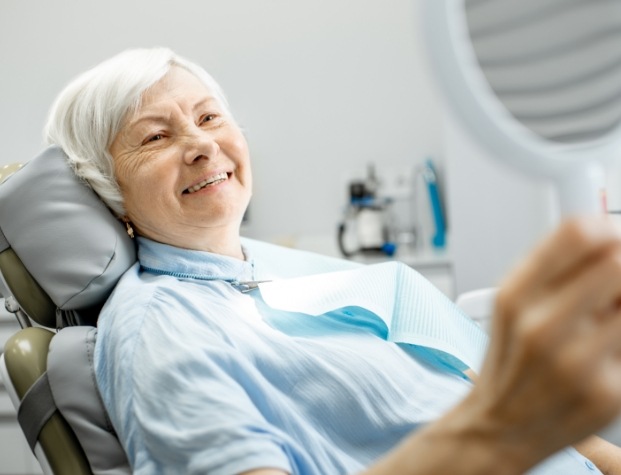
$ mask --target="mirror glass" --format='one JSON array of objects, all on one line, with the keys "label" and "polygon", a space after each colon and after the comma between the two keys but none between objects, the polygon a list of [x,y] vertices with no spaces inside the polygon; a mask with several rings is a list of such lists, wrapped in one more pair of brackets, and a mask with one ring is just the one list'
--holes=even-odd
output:
[{"label": "mirror glass", "polygon": [[563,214],[603,211],[604,166],[621,157],[621,0],[442,0],[426,0],[425,28],[430,57],[448,104],[474,138],[490,150],[490,155],[528,173],[555,180]]},{"label": "mirror glass", "polygon": [[618,132],[621,120],[621,2],[584,0],[580,1],[503,0],[499,1],[465,0],[465,16],[470,40],[479,66],[493,92],[515,120],[539,136],[551,141],[566,144],[579,144],[605,138],[609,134]]}]

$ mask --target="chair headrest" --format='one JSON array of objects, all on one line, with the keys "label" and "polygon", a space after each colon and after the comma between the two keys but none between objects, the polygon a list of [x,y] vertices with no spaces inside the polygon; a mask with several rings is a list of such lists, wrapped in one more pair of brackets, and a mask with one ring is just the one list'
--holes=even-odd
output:
[{"label": "chair headrest", "polygon": [[[135,246],[122,225],[92,190],[74,174],[63,151],[57,147],[49,147],[10,176],[0,186],[0,253],[10,252],[12,261],[21,262],[27,273],[60,310],[77,311],[101,306],[111,292],[119,278],[136,260]],[[55,318],[48,315],[32,315],[27,308],[27,300],[32,298],[32,283],[24,292],[22,288],[24,270],[13,271],[1,267],[2,276],[9,290],[32,319],[45,326],[55,326]]]}]

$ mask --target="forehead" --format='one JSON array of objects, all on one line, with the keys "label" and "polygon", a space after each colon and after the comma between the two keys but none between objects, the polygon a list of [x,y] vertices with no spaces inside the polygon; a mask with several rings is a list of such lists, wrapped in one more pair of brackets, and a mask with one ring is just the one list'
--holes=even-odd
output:
[{"label": "forehead", "polygon": [[158,104],[174,101],[178,102],[208,99],[216,99],[214,92],[197,77],[193,74],[185,69],[174,65],[161,79],[143,93],[140,104],[137,110],[138,115],[143,110]]}]

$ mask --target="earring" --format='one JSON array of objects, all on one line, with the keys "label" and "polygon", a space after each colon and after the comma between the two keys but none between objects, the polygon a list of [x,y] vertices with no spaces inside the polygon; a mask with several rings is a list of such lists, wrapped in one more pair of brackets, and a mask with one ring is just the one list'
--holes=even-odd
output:
[{"label": "earring", "polygon": [[125,221],[126,229],[127,233],[131,239],[134,239],[135,235],[134,236],[134,231],[129,221]]}]

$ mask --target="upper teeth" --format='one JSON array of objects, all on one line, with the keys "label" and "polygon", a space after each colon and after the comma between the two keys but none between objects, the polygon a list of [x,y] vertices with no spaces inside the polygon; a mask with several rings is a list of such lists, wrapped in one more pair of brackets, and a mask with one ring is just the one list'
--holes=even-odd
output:
[{"label": "upper teeth", "polygon": [[201,189],[210,184],[217,182],[223,181],[227,179],[227,175],[226,171],[209,178],[193,186],[188,188],[188,192],[191,193],[195,192]]}]

